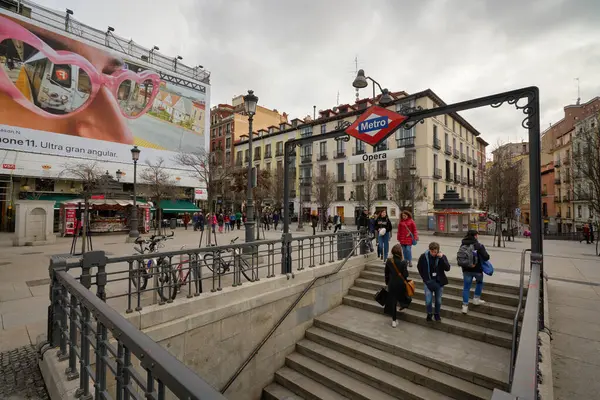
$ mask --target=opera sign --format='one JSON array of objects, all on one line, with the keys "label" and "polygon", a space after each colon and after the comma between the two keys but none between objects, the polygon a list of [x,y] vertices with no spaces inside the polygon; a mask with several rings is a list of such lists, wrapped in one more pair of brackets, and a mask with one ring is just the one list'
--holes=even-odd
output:
[{"label": "opera sign", "polygon": [[359,155],[348,157],[348,164],[360,164],[368,162],[377,161],[381,161],[390,159],[403,158],[405,154],[405,149],[403,148],[396,149],[384,151],[373,153],[367,153]]},{"label": "opera sign", "polygon": [[361,115],[346,131],[347,134],[370,145],[374,146],[378,144],[386,138],[402,124],[407,118],[407,117],[379,106],[372,106]]}]

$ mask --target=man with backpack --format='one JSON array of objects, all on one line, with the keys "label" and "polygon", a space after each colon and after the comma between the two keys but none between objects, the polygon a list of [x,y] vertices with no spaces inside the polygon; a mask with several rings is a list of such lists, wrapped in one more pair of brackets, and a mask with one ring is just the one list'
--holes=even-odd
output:
[{"label": "man with backpack", "polygon": [[478,241],[478,232],[475,230],[469,230],[463,239],[457,253],[457,264],[462,268],[464,284],[463,289],[463,294],[462,313],[467,314],[472,283],[475,278],[476,284],[473,302],[475,306],[485,304],[485,300],[481,300],[481,296],[483,289],[483,275],[482,262],[491,259],[483,244]]}]

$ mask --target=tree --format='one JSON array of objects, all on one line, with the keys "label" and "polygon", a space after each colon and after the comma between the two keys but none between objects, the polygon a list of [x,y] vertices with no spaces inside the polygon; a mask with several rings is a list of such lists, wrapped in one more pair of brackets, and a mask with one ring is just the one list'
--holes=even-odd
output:
[{"label": "tree", "polygon": [[96,162],[80,162],[78,163],[73,163],[65,164],[59,176],[64,177],[68,177],[81,182],[80,186],[74,188],[76,193],[77,193],[84,199],[82,237],[82,254],[86,253],[87,233],[87,227],[89,223],[89,201],[93,193],[98,190],[102,182],[106,177],[106,176]]},{"label": "tree", "polygon": [[401,212],[405,210],[409,210],[414,214],[415,208],[415,204],[424,200],[425,196],[424,186],[421,179],[418,175],[418,171],[412,165],[411,159],[407,158],[401,158],[399,168],[395,169],[393,178],[388,181],[387,188],[389,198],[397,205]]},{"label": "tree", "polygon": [[356,200],[359,205],[363,205],[368,211],[370,214],[373,210],[375,201],[377,200],[377,183],[374,165],[367,163],[357,165],[356,176],[352,179],[356,182],[354,187]]},{"label": "tree", "polygon": [[586,201],[591,214],[596,216],[600,215],[600,127],[598,123],[600,119],[600,114],[591,117],[583,121],[580,128],[576,130],[573,142],[573,167],[574,189],[574,200],[581,201]]},{"label": "tree", "polygon": [[[260,224],[263,204],[266,199],[270,198],[272,180],[270,170],[256,169],[258,173],[256,187],[253,188],[253,196],[255,208],[255,213],[254,217],[257,229],[257,235],[258,235]],[[248,175],[248,170],[245,168],[239,168],[234,171],[232,176],[230,190],[235,193],[247,193]]]},{"label": "tree", "polygon": [[164,159],[159,158],[154,162],[148,161],[146,162],[147,166],[139,172],[139,179],[145,186],[144,190],[147,197],[151,198],[155,205],[157,212],[157,225],[159,233],[162,232],[162,210],[160,206],[161,200],[177,197],[177,193],[176,182],[166,168]]},{"label": "tree", "polygon": [[[201,186],[206,187],[209,207],[214,213],[214,200],[219,193],[223,195],[228,188],[229,183],[232,177],[231,170],[223,166],[218,160],[216,151],[211,153],[202,148],[189,152],[182,152],[177,154],[174,159],[176,163],[190,170],[193,177],[197,179]],[[219,153],[221,150],[217,150]]]},{"label": "tree", "polygon": [[284,206],[283,202],[284,200],[284,187],[283,189],[284,172],[283,168],[276,168],[274,173],[271,174],[271,182],[270,186],[271,192],[271,197],[273,201],[273,204],[278,213],[282,216],[282,210]]},{"label": "tree", "polygon": [[335,199],[336,193],[336,181],[334,175],[323,170],[317,173],[315,177],[313,177],[313,182],[312,191],[317,204],[321,211],[321,231],[324,230],[326,214],[328,209]]},{"label": "tree", "polygon": [[525,170],[523,163],[527,162],[527,158],[512,155],[508,147],[499,145],[493,153],[493,161],[485,171],[485,182],[488,212],[496,214],[498,218],[495,235],[498,237],[498,248],[501,244],[502,230],[502,221],[506,221],[508,233],[512,233],[512,223],[516,210],[526,197],[526,193],[523,189]]}]

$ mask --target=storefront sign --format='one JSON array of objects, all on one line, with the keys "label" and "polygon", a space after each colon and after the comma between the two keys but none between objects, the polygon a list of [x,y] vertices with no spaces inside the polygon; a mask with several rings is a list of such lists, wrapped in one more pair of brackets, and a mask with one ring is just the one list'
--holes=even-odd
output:
[{"label": "storefront sign", "polygon": [[195,190],[195,194],[194,198],[196,201],[201,200],[206,200],[208,199],[207,195],[207,191],[205,189],[197,188]]},{"label": "storefront sign", "polygon": [[15,170],[16,169],[16,165],[14,164],[2,164],[3,169]]},{"label": "storefront sign", "polygon": [[443,232],[447,231],[446,230],[445,223],[446,223],[446,219],[445,215],[439,215],[438,218],[438,231]]},{"label": "storefront sign", "polygon": [[145,208],[144,211],[144,229],[145,233],[148,233],[150,230],[150,217],[151,211],[150,213],[150,208]]},{"label": "storefront sign", "polygon": [[73,235],[75,234],[76,224],[76,210],[72,208],[67,208],[65,211],[65,225],[64,234],[67,235]]}]

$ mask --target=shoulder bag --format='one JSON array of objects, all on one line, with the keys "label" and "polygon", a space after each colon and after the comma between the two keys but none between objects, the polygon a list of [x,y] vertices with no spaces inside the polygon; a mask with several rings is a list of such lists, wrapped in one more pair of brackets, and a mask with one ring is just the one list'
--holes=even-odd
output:
[{"label": "shoulder bag", "polygon": [[407,294],[409,297],[413,297],[415,292],[415,285],[414,281],[410,280],[406,280],[402,274],[399,271],[397,267],[393,258],[392,256],[391,260],[395,270],[400,278],[404,281],[406,289]]}]

